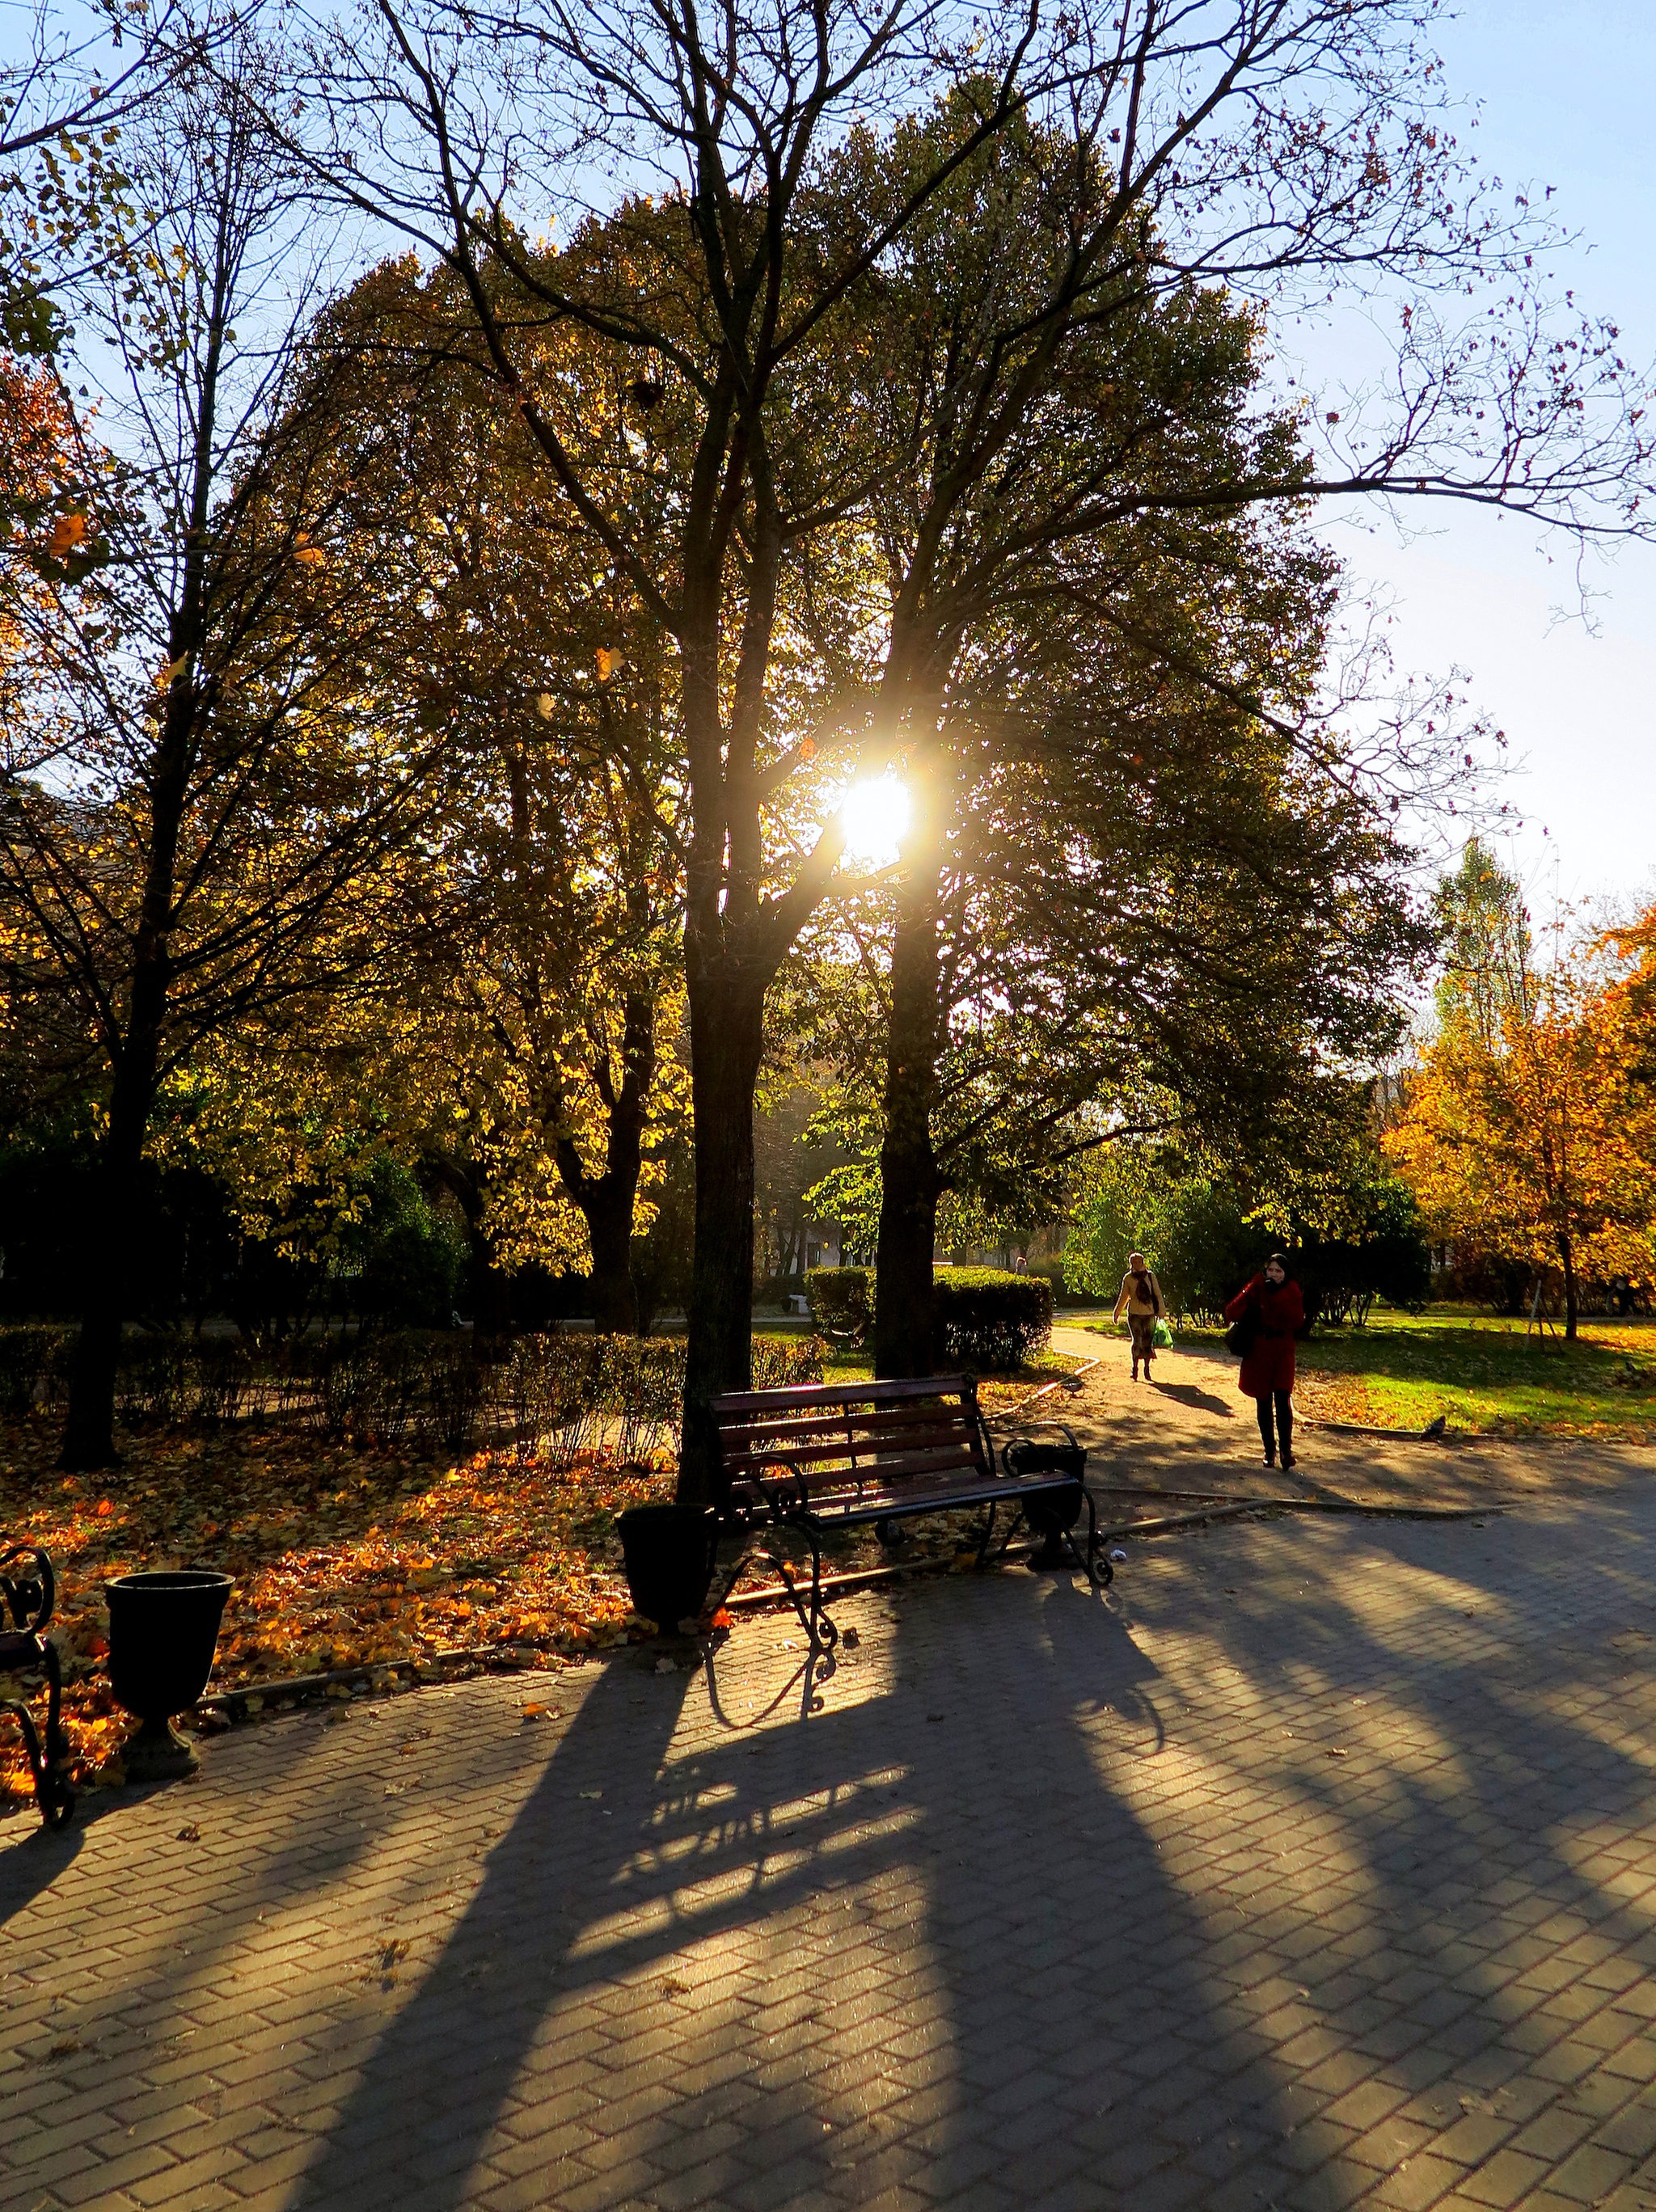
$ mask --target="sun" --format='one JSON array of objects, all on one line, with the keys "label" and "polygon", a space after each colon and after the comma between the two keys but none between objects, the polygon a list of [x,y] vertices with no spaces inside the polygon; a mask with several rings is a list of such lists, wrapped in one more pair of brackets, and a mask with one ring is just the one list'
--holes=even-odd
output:
[{"label": "sun", "polygon": [[909,825],[911,809],[910,795],[901,779],[889,772],[878,778],[854,784],[845,793],[839,808],[847,856],[871,866],[886,866],[896,861],[901,842]]}]

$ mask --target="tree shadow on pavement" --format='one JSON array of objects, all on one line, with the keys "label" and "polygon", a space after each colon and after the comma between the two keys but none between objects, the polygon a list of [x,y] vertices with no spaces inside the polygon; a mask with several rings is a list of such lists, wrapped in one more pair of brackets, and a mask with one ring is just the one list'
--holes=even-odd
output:
[{"label": "tree shadow on pavement", "polygon": [[[416,1994],[389,2025],[306,2171],[298,2203],[431,2212],[471,2204],[761,2212],[847,2202],[1007,2212],[1029,2206],[1344,2204],[1408,2155],[1378,2124],[1409,2104],[1398,2144],[1426,2142],[1435,2124],[1419,2097],[1442,2094],[1443,2160],[1463,2154],[1469,2097],[1496,2143],[1574,2077],[1527,2083],[1537,1996],[1515,1986],[1539,1899],[1592,1925],[1611,1949],[1649,1941],[1632,1899],[1574,1854],[1583,1820],[1633,1830],[1649,1809],[1643,1754],[1556,1709],[1536,1664],[1546,1619],[1504,1675],[1465,1644],[1464,1617],[1526,1583],[1495,1536],[1385,1523],[1314,1530],[1287,1522],[1227,1534],[1102,1601],[1076,1583],[1014,1573],[900,1592],[831,1681],[826,1710],[807,1720],[729,1727],[678,1676],[641,1707],[625,1663],[608,1667],[490,1859],[484,1881]],[[796,1662],[756,1620],[721,1662],[723,1709],[759,1712]],[[1620,1569],[1628,1603],[1653,1589],[1645,1557]],[[1200,1592],[1196,1568],[1236,1582]]]}]

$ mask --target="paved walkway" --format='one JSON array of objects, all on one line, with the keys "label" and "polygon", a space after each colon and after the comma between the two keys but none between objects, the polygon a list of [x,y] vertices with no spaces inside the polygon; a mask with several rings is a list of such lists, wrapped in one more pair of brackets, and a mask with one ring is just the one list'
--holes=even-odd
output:
[{"label": "paved walkway", "polygon": [[1480,1524],[1282,1518],[1139,1548],[1107,1601],[1026,1572],[925,1583],[843,1607],[861,1637],[801,1723],[796,1630],[774,1618],[743,1624],[711,1674],[645,1672],[635,1654],[555,1677],[499,1678],[251,1727],[210,1745],[197,1784],[115,1801],[64,1839],[9,1823],[0,1843],[6,2033],[0,2045],[4,2204],[159,2212],[329,2205],[340,2212],[823,2207],[1336,2212],[1342,2207],[1656,2207],[1656,1493],[1635,1486]]},{"label": "paved walkway", "polygon": [[1238,1362],[1215,1346],[1189,1340],[1156,1355],[1152,1384],[1130,1381],[1130,1351],[1126,1337],[1062,1325],[1053,1330],[1054,1348],[1099,1362],[1078,1399],[1044,1401],[1093,1447],[1092,1471],[1099,1480],[1277,1495],[1331,1489],[1342,1496],[1392,1502],[1424,1500],[1466,1505],[1514,1498],[1588,1497],[1656,1474],[1656,1451],[1647,1446],[1566,1438],[1508,1443],[1459,1439],[1435,1445],[1372,1433],[1353,1435],[1300,1420],[1294,1433],[1298,1467],[1289,1474],[1263,1468],[1253,1402],[1237,1389]]}]

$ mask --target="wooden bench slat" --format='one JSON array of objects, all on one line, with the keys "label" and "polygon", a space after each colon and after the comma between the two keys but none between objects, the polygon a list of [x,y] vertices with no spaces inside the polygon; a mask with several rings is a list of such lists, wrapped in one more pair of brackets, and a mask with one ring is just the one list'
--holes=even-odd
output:
[{"label": "wooden bench slat", "polygon": [[1061,1476],[1014,1482],[988,1475],[970,1485],[955,1480],[939,1484],[932,1495],[922,1484],[905,1482],[899,1490],[886,1493],[876,1487],[825,1493],[811,1500],[809,1517],[820,1520],[909,1518],[919,1514],[989,1503],[1012,1503],[1020,1497],[1044,1494],[1070,1487],[1070,1480]]},{"label": "wooden bench slat", "polygon": [[975,1419],[967,1409],[924,1401],[910,1401],[903,1405],[863,1412],[796,1416],[786,1412],[719,1425],[721,1437],[738,1446],[757,1437],[826,1436],[843,1437],[887,1430],[897,1431],[930,1424],[976,1428]]},{"label": "wooden bench slat", "polygon": [[[955,1451],[895,1456],[868,1467],[864,1472],[864,1483],[885,1483],[897,1478],[947,1474],[959,1468],[971,1468],[989,1474],[982,1456],[962,1449]],[[831,1485],[837,1487],[849,1487],[855,1482],[856,1471],[842,1466],[821,1469],[799,1468],[788,1471],[807,1487]],[[746,1479],[764,1483],[765,1474],[764,1468],[754,1469]]]},{"label": "wooden bench slat", "polygon": [[871,1400],[893,1401],[918,1396],[953,1396],[959,1399],[973,1395],[975,1387],[964,1374],[947,1376],[902,1378],[840,1384],[807,1384],[783,1391],[731,1393],[714,1396],[707,1402],[715,1419],[725,1413],[776,1408],[779,1399],[801,1407],[841,1405]]},{"label": "wooden bench slat", "polygon": [[782,1461],[791,1463],[817,1459],[844,1459],[873,1465],[896,1454],[908,1455],[932,1449],[969,1447],[980,1457],[983,1450],[973,1425],[957,1423],[916,1426],[890,1431],[875,1431],[848,1440],[845,1437],[782,1437],[772,1442],[743,1437],[736,1449],[726,1450],[727,1467]]}]

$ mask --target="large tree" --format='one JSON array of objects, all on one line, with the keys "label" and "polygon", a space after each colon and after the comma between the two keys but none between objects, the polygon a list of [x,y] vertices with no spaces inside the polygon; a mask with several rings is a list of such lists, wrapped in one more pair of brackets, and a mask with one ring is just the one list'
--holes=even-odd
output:
[{"label": "large tree", "polygon": [[[387,1036],[394,1059],[415,1034],[452,1092],[448,1139],[434,1144],[433,1165],[460,1202],[496,1307],[510,1267],[529,1259],[589,1267],[594,1315],[600,1328],[629,1332],[637,1321],[630,1253],[683,1088],[674,1053],[683,997],[675,944],[682,922],[681,793],[673,738],[673,661],[630,581],[594,565],[587,533],[548,502],[522,428],[474,364],[453,349],[454,288],[400,261],[373,272],[328,310],[317,335],[354,365],[350,387],[336,395],[338,467],[349,477],[337,528],[379,553],[363,582],[386,647],[380,678],[391,691],[413,684],[412,710],[443,735],[448,765],[444,812],[428,834],[435,866],[454,894],[454,911],[415,977],[386,975]],[[557,374],[609,416],[614,433],[607,495],[644,507],[654,480],[636,467],[605,380],[612,366],[591,341],[568,332],[555,345]]]},{"label": "large tree", "polygon": [[[843,846],[837,822],[795,847],[776,827],[830,734],[845,732],[855,759],[889,755],[896,733],[861,678],[842,690],[825,670],[788,695],[786,587],[874,482],[846,465],[859,313],[856,301],[974,155],[1017,131],[1064,146],[1040,165],[1041,282],[984,364],[988,435],[963,437],[937,512],[945,521],[990,481],[1004,427],[1022,434],[1031,398],[1094,306],[1208,283],[1270,301],[1398,287],[1397,375],[1368,410],[1325,406],[1291,458],[1265,452],[1244,481],[1118,480],[1108,519],[1333,494],[1445,496],[1506,506],[1567,527],[1635,527],[1650,451],[1610,331],[1551,324],[1531,266],[1541,234],[1470,177],[1446,127],[1441,70],[1419,40],[1413,0],[1220,0],[1194,11],[1153,1],[979,10],[968,24],[920,0],[879,14],[771,0],[707,20],[685,3],[478,8],[470,0],[378,0],[379,40],[339,35],[307,89],[305,152],[320,185],[439,257],[466,293],[487,368],[602,560],[631,581],[677,654],[680,750],[691,805],[685,950],[697,1139],[697,1214],[682,1483],[703,1495],[715,1468],[705,1398],[748,1373],[752,1185],[752,1103],[770,981],[832,879]],[[602,494],[613,420],[535,365],[534,349],[561,325],[590,331],[632,368],[613,388],[677,410],[683,471],[665,544]],[[886,158],[895,125],[950,87],[949,121],[915,158]],[[837,147],[867,149],[849,188],[830,174]],[[563,247],[550,256],[527,243],[556,222]],[[1000,257],[1008,271],[1031,246],[1022,233]]]},{"label": "large tree", "polygon": [[1473,843],[1441,896],[1448,957],[1437,998],[1437,1024],[1403,1085],[1403,1109],[1385,1141],[1434,1237],[1495,1254],[1562,1278],[1566,1340],[1576,1338],[1583,1274],[1642,1276],[1656,1268],[1656,1067],[1651,1053],[1649,920],[1610,939],[1568,934],[1561,915],[1545,956],[1538,953],[1519,884]]},{"label": "large tree", "polygon": [[[6,807],[0,833],[0,887],[16,992],[59,1008],[66,1082],[95,1081],[101,1092],[102,1245],[84,1257],[85,1298],[64,1451],[70,1467],[100,1465],[112,1457],[114,1373],[123,1317],[134,1308],[134,1233],[146,1145],[161,1088],[204,1040],[383,952],[395,904],[374,891],[387,854],[412,839],[423,809],[429,738],[385,717],[362,688],[364,630],[349,619],[359,587],[343,549],[322,544],[338,494],[326,429],[338,363],[304,349],[291,184],[263,123],[259,52],[244,42],[234,81],[200,65],[174,72],[130,129],[124,150],[143,210],[139,241],[77,295],[78,353],[59,367],[60,419],[69,427],[36,528],[5,548],[4,600],[27,679],[3,732]],[[96,418],[78,413],[68,393],[70,375],[105,383]]]}]

